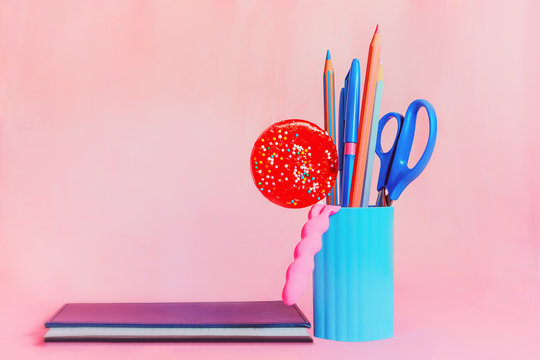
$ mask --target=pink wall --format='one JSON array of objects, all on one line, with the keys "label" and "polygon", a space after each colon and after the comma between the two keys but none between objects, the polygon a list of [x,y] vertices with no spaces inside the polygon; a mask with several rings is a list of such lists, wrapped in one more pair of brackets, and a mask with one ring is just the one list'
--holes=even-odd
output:
[{"label": "pink wall", "polygon": [[[0,252],[1,304],[15,305],[5,315],[16,330],[7,331],[13,351],[30,352],[27,346],[39,341],[41,322],[60,304],[70,301],[157,301],[278,299],[307,210],[280,209],[263,198],[252,184],[248,163],[251,146],[261,131],[276,120],[299,117],[323,125],[322,73],[326,48],[331,50],[337,83],[341,84],[352,57],[358,57],[364,70],[370,38],[376,24],[380,23],[385,79],[381,112],[404,111],[412,99],[425,98],[434,104],[440,121],[436,150],[424,174],[407,189],[396,205],[396,338],[387,344],[340,348],[364,355],[407,350],[452,357],[452,343],[473,359],[486,351],[494,357],[536,351],[540,326],[540,189],[538,98],[540,91],[540,8],[535,1],[428,2],[419,0],[387,2],[325,1],[258,2],[64,1],[40,2],[5,1],[0,4]],[[311,315],[311,294],[305,294],[299,304]],[[497,336],[506,347],[487,345]]]}]

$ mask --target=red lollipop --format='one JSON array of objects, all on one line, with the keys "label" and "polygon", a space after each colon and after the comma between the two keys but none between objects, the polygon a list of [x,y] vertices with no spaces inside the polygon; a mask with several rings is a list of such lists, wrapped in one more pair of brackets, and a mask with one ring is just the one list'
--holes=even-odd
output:
[{"label": "red lollipop", "polygon": [[265,197],[277,205],[290,208],[300,208],[310,206],[325,198],[332,188],[334,184],[338,169],[338,155],[332,139],[328,134],[316,125],[308,121],[297,119],[279,121],[266,129],[255,142],[251,155],[251,172],[256,186]]}]

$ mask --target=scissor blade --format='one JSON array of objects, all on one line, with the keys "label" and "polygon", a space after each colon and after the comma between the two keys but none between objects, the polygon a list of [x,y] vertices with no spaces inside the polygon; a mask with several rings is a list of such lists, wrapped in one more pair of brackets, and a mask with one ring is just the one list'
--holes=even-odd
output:
[{"label": "scissor blade", "polygon": [[385,203],[386,196],[385,193],[385,188],[382,188],[378,193],[377,199],[376,202],[376,207],[382,207],[386,206]]}]

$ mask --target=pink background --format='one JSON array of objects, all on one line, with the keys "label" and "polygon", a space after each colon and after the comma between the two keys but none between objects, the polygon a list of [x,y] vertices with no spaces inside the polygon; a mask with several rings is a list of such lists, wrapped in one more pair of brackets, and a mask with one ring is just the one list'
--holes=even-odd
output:
[{"label": "pink background", "polygon": [[[4,358],[84,359],[107,358],[264,358],[537,359],[540,355],[540,176],[538,136],[538,95],[540,91],[540,8],[536,1],[385,1],[207,1],[66,1],[26,2],[13,0],[0,3],[0,348]],[[404,111],[412,99],[425,98],[434,104],[440,121],[437,145],[429,166],[396,203],[395,245],[396,291],[396,334],[393,339],[368,343],[339,343],[317,339],[313,345],[203,344],[42,344],[43,322],[65,301],[138,301],[267,300],[280,298],[284,274],[308,211],[278,208],[260,195],[252,183],[248,163],[251,146],[261,131],[275,121],[298,117],[323,125],[322,73],[326,48],[331,50],[337,84],[341,84],[353,56],[365,67],[369,42],[376,24],[380,23],[385,79],[381,112]],[[298,303],[311,319],[311,288]]]}]

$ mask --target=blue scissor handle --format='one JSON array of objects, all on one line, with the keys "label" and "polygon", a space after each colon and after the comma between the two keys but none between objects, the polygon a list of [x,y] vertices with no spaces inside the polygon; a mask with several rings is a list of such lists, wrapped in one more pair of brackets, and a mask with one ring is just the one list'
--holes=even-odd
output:
[{"label": "blue scissor handle", "polygon": [[[399,137],[402,125],[404,118],[402,114],[391,112],[383,116],[379,121],[378,126],[376,143],[375,152],[380,159],[380,169],[377,186],[377,191],[379,191],[383,188],[387,186],[388,177],[391,163],[394,157],[396,146],[397,141]],[[395,138],[391,148],[387,152],[383,152],[381,144],[381,137],[383,129],[389,120],[393,118],[397,119],[397,130]]]},{"label": "blue scissor handle", "polygon": [[346,90],[342,87],[340,94],[339,103],[338,126],[339,131],[338,136],[338,152],[339,150],[338,159],[338,171],[342,171],[343,164],[344,144],[344,132],[345,110],[345,104]]},{"label": "blue scissor handle", "polygon": [[[437,126],[437,120],[435,111],[433,107],[428,101],[420,99],[412,102],[407,109],[401,128],[398,134],[398,138],[394,156],[390,168],[390,172],[387,183],[388,195],[391,200],[397,200],[403,191],[413,180],[417,178],[427,165],[433,152],[436,140]],[[430,129],[427,144],[425,149],[417,164],[411,170],[407,165],[413,142],[418,112],[422,107],[425,108],[429,119],[429,125]]]}]

